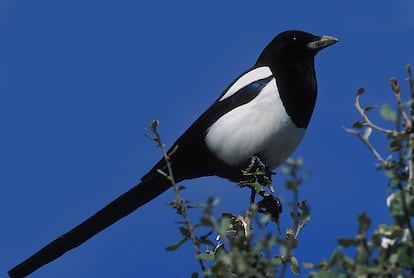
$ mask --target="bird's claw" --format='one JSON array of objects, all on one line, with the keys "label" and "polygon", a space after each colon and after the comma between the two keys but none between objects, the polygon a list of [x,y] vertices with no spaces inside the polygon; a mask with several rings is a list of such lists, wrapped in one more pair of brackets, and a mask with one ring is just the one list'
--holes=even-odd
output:
[{"label": "bird's claw", "polygon": [[248,179],[243,181],[239,182],[239,185],[243,186],[247,186],[252,189],[251,202],[254,202],[255,193],[259,193],[263,190],[262,186],[266,186],[269,187],[270,191],[274,193],[274,189],[272,183],[272,176],[274,173],[262,162],[258,156],[253,156],[250,160],[248,167],[242,171],[244,176],[248,177]]},{"label": "bird's claw", "polygon": [[253,167],[257,164],[259,169],[260,168],[263,171],[265,171],[267,167],[266,166],[260,159],[258,156],[253,156],[250,160],[250,162],[247,168],[246,167],[246,171],[252,171]]}]

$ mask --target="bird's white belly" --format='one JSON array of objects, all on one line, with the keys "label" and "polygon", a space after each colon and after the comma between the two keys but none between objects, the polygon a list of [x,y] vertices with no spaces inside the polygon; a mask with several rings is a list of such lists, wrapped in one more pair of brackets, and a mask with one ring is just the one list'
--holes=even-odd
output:
[{"label": "bird's white belly", "polygon": [[220,159],[230,165],[237,166],[244,164],[253,156],[257,155],[271,170],[277,167],[281,164],[289,157],[299,144],[305,133],[305,128],[297,128],[290,118],[287,114],[278,93],[276,82],[274,79],[267,84],[255,99],[230,111],[217,120],[208,130],[205,139],[206,144],[212,153],[213,153]]}]

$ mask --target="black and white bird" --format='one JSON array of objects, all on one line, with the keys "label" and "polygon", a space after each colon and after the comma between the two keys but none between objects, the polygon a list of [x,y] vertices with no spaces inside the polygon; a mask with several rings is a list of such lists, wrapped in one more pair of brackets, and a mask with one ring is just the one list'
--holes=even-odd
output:
[{"label": "black and white bird", "polygon": [[[271,170],[276,168],[286,160],[301,142],[310,121],[317,97],[317,83],[314,65],[314,57],[322,49],[336,43],[337,39],[331,36],[318,36],[300,31],[293,30],[278,34],[263,50],[254,66],[236,78],[218,98],[177,140],[170,149],[175,149],[170,158],[176,182],[206,176],[219,176],[236,182],[243,179],[241,170],[245,169],[253,157],[257,157]],[[113,201],[81,224],[54,240],[45,247],[9,271],[9,276],[14,278],[26,276],[42,266],[54,260],[68,251],[78,246],[117,221],[153,199],[168,189],[172,183],[156,169],[167,172],[165,160],[161,159],[141,180],[137,185]]]}]

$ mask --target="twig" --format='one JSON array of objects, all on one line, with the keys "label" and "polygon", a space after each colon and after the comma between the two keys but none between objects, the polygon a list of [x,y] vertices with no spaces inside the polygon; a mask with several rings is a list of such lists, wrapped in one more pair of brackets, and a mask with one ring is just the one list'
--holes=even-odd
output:
[{"label": "twig", "polygon": [[[403,149],[400,150],[399,155],[399,166],[403,169],[408,165],[408,179],[406,179],[408,192],[412,192],[414,184],[414,150],[413,146],[414,138],[414,80],[411,75],[411,66],[407,65],[406,69],[408,73],[408,77],[410,93],[410,117],[406,114],[405,105],[401,99],[401,90],[396,78],[391,78],[390,84],[395,96],[398,107],[398,112],[403,121],[402,125],[400,120],[396,122],[396,130],[388,130],[373,124],[360,104],[360,99],[361,93],[357,94],[355,103],[354,105],[364,120],[363,125],[393,137],[397,137],[409,133],[408,141],[406,145],[408,156],[406,156]],[[388,164],[377,151],[369,140],[370,131],[366,132],[363,136],[359,131],[342,127],[348,132],[356,136],[366,145],[381,164],[382,168],[386,168]],[[404,220],[408,228],[411,238],[414,239],[414,230],[411,221],[406,200],[406,189],[403,184],[404,180],[399,179],[398,188],[401,193],[402,203],[404,214]],[[403,132],[399,129],[403,127]],[[404,162],[408,160],[406,165]]]},{"label": "twig", "polygon": [[381,164],[384,168],[388,165],[387,161],[383,159],[381,155],[379,154],[375,148],[368,139],[363,136],[359,133],[357,137],[361,139],[366,145],[377,159]]},{"label": "twig", "polygon": [[301,230],[305,225],[306,223],[303,221],[300,222],[302,223],[298,223],[297,228],[295,235],[295,239],[297,239]]},{"label": "twig", "polygon": [[280,278],[283,278],[286,274],[288,263],[290,263],[290,260],[292,256],[293,250],[293,249],[297,247],[297,240],[299,236],[300,232],[306,224],[307,221],[303,220],[301,220],[295,223],[295,228],[296,230],[293,236],[293,239],[295,243],[295,246],[292,246],[292,245],[288,243],[287,246],[288,249],[286,258],[283,259],[287,261],[289,260],[289,262],[285,262],[281,271]]},{"label": "twig", "polygon": [[411,130],[413,125],[406,113],[404,107],[405,106],[403,102],[402,104],[401,97],[401,91],[396,78],[391,78],[390,83],[392,89],[394,93],[396,100],[399,113],[402,116],[405,128]]},{"label": "twig", "polygon": [[[411,103],[410,108],[410,113],[411,119],[409,132],[410,134],[407,145],[408,153],[408,177],[407,188],[412,191],[413,183],[414,169],[412,140],[414,140],[414,132],[413,128],[414,124],[414,103]],[[411,221],[405,196],[407,193],[402,185],[403,184],[399,184],[399,189],[402,195],[402,201],[404,213],[404,218],[406,223],[412,240],[414,240],[414,230]],[[407,64],[406,68],[408,76],[407,80],[408,80],[409,84],[410,96],[410,101],[414,101],[414,80],[411,74],[411,66]],[[391,82],[394,92],[399,91],[399,87],[396,79],[392,80]],[[393,82],[394,80],[396,85],[394,90]]]},{"label": "twig", "polygon": [[[410,95],[410,99],[414,99],[414,80],[412,76],[411,67],[411,66],[409,63],[406,67],[407,72],[408,76],[407,81],[408,79],[409,85]],[[414,103],[411,103],[411,109],[414,110]],[[411,113],[411,117],[414,113],[412,111]],[[413,118],[412,119],[413,121]]]},{"label": "twig", "polygon": [[388,135],[395,135],[395,131],[387,129],[385,129],[373,123],[366,114],[364,109],[362,108],[360,104],[360,100],[361,94],[357,94],[356,99],[354,105],[359,113],[362,117],[364,121],[363,125],[366,126],[368,126],[374,129],[383,133],[385,133]]},{"label": "twig", "polygon": [[[412,128],[410,134],[408,144],[409,154],[408,158],[409,162],[408,167],[409,165],[409,170],[408,188],[413,191],[414,187],[414,152],[412,144],[413,141],[414,143],[414,132],[413,128]],[[411,123],[411,127],[412,127],[414,126],[414,102],[413,104],[414,96],[414,80],[412,76],[411,69],[411,65],[407,64],[406,68],[408,76],[407,79],[409,83],[410,96],[410,100],[412,101],[410,108]]]},{"label": "twig", "polygon": [[[154,120],[151,125],[151,130],[155,137],[145,135],[156,142],[158,146],[161,150],[167,166],[168,173],[166,176],[170,181],[172,185],[175,195],[175,203],[177,204],[179,213],[184,219],[190,238],[196,251],[197,255],[201,254],[198,242],[194,233],[194,229],[190,222],[185,206],[183,206],[184,201],[180,195],[180,191],[176,184],[170,160],[170,156],[167,152],[164,145],[161,140],[161,138],[157,130],[159,124],[159,120]],[[202,259],[198,259],[202,271],[207,270]]]},{"label": "twig", "polygon": [[382,157],[371,143],[367,137],[362,135],[361,133],[353,129],[347,128],[343,126],[342,128],[347,132],[359,138],[369,149],[376,158],[380,163],[383,168],[385,168],[388,164],[386,160],[382,158]]}]

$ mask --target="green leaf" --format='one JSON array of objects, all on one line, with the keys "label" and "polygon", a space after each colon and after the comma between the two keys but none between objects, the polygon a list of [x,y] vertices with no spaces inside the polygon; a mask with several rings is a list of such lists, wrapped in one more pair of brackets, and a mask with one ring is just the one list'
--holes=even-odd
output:
[{"label": "green leaf", "polygon": [[371,224],[371,220],[367,214],[365,213],[361,213],[358,217],[359,226],[358,231],[359,235],[360,234],[367,231],[369,228]]},{"label": "green leaf", "polygon": [[285,244],[284,244],[282,245],[281,245],[279,249],[279,253],[282,258],[286,257],[288,254],[288,250]]},{"label": "green leaf", "polygon": [[310,210],[309,206],[307,202],[307,200],[303,200],[301,201],[297,204],[297,205],[300,210],[301,216],[310,214]]},{"label": "green leaf", "polygon": [[300,268],[298,263],[298,259],[297,261],[296,257],[292,256],[290,259],[290,268],[292,272],[293,273],[297,275],[299,275],[301,273]]},{"label": "green leaf", "polygon": [[290,169],[286,167],[283,167],[279,168],[279,170],[282,174],[286,174],[290,173]]},{"label": "green leaf", "polygon": [[283,262],[282,258],[278,256],[276,256],[276,257],[272,259],[272,263],[273,265],[278,266],[282,264]]},{"label": "green leaf", "polygon": [[178,249],[182,244],[188,240],[187,238],[184,238],[182,239],[178,242],[174,244],[170,245],[165,248],[167,252],[168,251],[174,251]]},{"label": "green leaf", "polygon": [[296,161],[296,168],[299,168],[303,165],[304,161],[303,157],[298,157]]},{"label": "green leaf", "polygon": [[362,95],[365,91],[365,88],[361,87],[362,88],[359,88],[357,92],[357,96],[358,96]]},{"label": "green leaf", "polygon": [[195,256],[197,259],[206,260],[211,261],[209,260],[214,260],[215,256],[214,253],[198,253],[200,254],[196,254]]},{"label": "green leaf", "polygon": [[408,269],[412,268],[413,264],[412,265],[413,259],[413,255],[412,255],[409,247],[408,246],[404,246],[404,247],[399,248],[398,253],[398,264],[404,268]]},{"label": "green leaf", "polygon": [[262,225],[264,225],[268,224],[272,217],[270,213],[266,213],[259,219],[259,223]]},{"label": "green leaf", "polygon": [[303,262],[302,265],[304,268],[309,269],[313,269],[315,268],[315,264],[311,262]]},{"label": "green leaf", "polygon": [[351,246],[355,246],[357,245],[357,241],[355,239],[351,238],[339,238],[338,240],[338,244],[341,246],[346,248]]},{"label": "green leaf", "polygon": [[298,243],[297,239],[291,236],[289,236],[286,238],[286,242],[288,246],[292,249],[296,249],[298,247]]},{"label": "green leaf", "polygon": [[219,231],[220,234],[226,234],[229,229],[230,229],[231,225],[231,219],[228,217],[222,217],[220,222]]},{"label": "green leaf", "polygon": [[367,250],[364,246],[360,245],[357,248],[357,254],[355,256],[355,261],[360,264],[362,265],[366,265],[368,261],[369,254]]},{"label": "green leaf", "polygon": [[296,190],[298,189],[298,185],[299,185],[297,181],[292,180],[288,180],[287,182],[286,180],[286,187],[291,190]]},{"label": "green leaf", "polygon": [[395,111],[391,108],[389,104],[386,103],[382,105],[380,109],[380,114],[384,120],[386,120],[391,121],[395,123],[397,122],[397,115]]},{"label": "green leaf", "polygon": [[399,140],[392,140],[390,143],[390,151],[397,151],[401,149],[402,147],[403,149],[402,142]]},{"label": "green leaf", "polygon": [[210,240],[206,239],[199,239],[199,241],[202,245],[203,244],[213,247],[217,245],[215,244]]},{"label": "green leaf", "polygon": [[206,226],[211,226],[212,224],[212,220],[209,216],[203,215],[200,220],[201,224],[201,225]]},{"label": "green leaf", "polygon": [[159,120],[153,120],[151,124],[151,129],[156,130],[156,129],[159,125],[160,121],[159,123]]},{"label": "green leaf", "polygon": [[377,107],[378,106],[370,105],[372,106],[368,106],[362,109],[366,112],[367,112]]},{"label": "green leaf", "polygon": [[213,205],[213,207],[218,205],[220,202],[220,198],[214,198],[213,200],[212,198],[211,205],[212,207]]},{"label": "green leaf", "polygon": [[214,231],[211,231],[206,234],[200,237],[199,240],[200,243],[205,244],[209,246],[213,246],[214,248],[215,244],[212,241],[207,238],[210,237],[213,232]]},{"label": "green leaf", "polygon": [[206,234],[200,237],[202,239],[206,239],[210,236],[212,235],[213,231],[212,230],[210,231]]},{"label": "green leaf", "polygon": [[189,238],[191,237],[190,232],[187,228],[183,227],[179,227],[179,229],[182,235],[188,238]]},{"label": "green leaf", "polygon": [[357,121],[353,123],[352,127],[355,128],[361,128],[365,126],[364,122],[360,121]]}]

